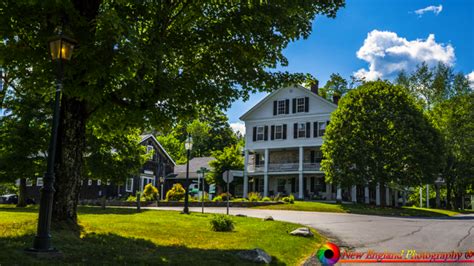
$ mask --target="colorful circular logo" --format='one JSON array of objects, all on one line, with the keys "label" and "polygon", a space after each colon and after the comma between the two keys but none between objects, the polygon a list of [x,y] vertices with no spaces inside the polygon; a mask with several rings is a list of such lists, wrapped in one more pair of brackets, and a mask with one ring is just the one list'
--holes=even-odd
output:
[{"label": "colorful circular logo", "polygon": [[317,252],[317,256],[320,262],[324,265],[333,265],[339,260],[340,256],[340,250],[338,246],[332,243],[327,242],[329,243],[324,244]]}]

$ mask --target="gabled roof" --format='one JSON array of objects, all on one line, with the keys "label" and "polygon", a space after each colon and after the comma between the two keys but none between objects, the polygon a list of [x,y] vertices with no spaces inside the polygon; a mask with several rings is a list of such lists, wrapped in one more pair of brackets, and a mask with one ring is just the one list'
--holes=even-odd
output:
[{"label": "gabled roof", "polygon": [[271,99],[272,99],[275,94],[282,90],[293,88],[303,91],[310,97],[311,97],[315,98],[328,105],[334,108],[337,108],[337,105],[318,95],[314,93],[310,90],[300,85],[295,85],[293,86],[281,88],[277,90],[272,92],[259,102],[250,109],[240,117],[238,118],[243,121],[249,116],[249,115],[269,101]]},{"label": "gabled roof", "polygon": [[[213,157],[194,157],[196,158],[192,158],[189,162],[189,173],[190,177],[196,177],[197,175],[197,171],[202,167],[204,167],[210,170],[211,167],[210,167],[209,163],[216,159]],[[174,174],[176,174],[176,178],[185,178],[186,172],[186,164],[182,164],[184,165],[176,165],[174,169]]]},{"label": "gabled roof", "polygon": [[172,162],[175,167],[176,165],[176,163],[175,162],[163,147],[159,142],[153,135],[149,134],[145,135],[142,135],[141,138],[140,144],[141,144],[150,138],[156,143],[163,152],[168,159]]}]

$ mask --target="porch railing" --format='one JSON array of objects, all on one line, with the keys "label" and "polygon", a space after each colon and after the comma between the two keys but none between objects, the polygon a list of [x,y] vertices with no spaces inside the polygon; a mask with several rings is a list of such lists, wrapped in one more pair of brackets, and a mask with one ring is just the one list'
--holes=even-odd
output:
[{"label": "porch railing", "polygon": [[[268,167],[268,172],[294,172],[299,170],[299,163],[280,163],[278,164],[269,164]],[[303,166],[303,170],[306,171],[316,171],[320,170],[320,163],[304,163]],[[247,169],[249,173],[253,173],[264,172],[265,167],[263,166],[265,165],[249,165]]]}]

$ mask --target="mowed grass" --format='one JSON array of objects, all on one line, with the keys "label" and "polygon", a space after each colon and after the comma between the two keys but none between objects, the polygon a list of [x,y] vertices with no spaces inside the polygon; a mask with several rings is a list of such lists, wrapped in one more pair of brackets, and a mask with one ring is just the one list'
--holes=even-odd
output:
[{"label": "mowed grass", "polygon": [[410,207],[392,208],[394,207],[376,207],[371,205],[359,204],[337,204],[317,202],[295,201],[294,204],[283,204],[264,206],[254,207],[261,209],[286,210],[303,211],[322,212],[347,213],[373,215],[395,216],[410,217],[442,217],[453,216],[459,214],[459,212],[439,209],[434,209]]},{"label": "mowed grass", "polygon": [[139,213],[132,209],[117,209],[111,208],[104,210],[87,206],[79,209],[79,220],[82,227],[80,232],[61,230],[53,231],[53,242],[55,247],[62,252],[63,256],[59,258],[37,258],[24,254],[23,249],[31,246],[36,228],[37,208],[21,209],[0,204],[0,265],[25,264],[147,264],[198,265],[251,265],[251,263],[242,260],[235,254],[241,250],[261,248],[273,257],[273,265],[298,265],[316,252],[325,239],[316,232],[314,238],[307,238],[292,236],[287,233],[301,226],[296,224],[242,217],[231,217],[235,222],[235,232],[214,232],[210,230],[209,221],[212,215],[195,213],[184,215],[171,211],[154,211],[150,210]]}]

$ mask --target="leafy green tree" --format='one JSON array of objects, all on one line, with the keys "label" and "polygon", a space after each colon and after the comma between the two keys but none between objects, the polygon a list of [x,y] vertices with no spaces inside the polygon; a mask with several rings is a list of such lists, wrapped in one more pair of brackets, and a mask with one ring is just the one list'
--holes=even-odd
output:
[{"label": "leafy green tree", "polygon": [[55,78],[46,43],[59,26],[78,41],[72,60],[64,66],[64,81],[58,142],[59,148],[56,167],[56,189],[53,219],[77,223],[77,185],[83,172],[83,155],[86,150],[86,129],[91,118],[97,117],[107,122],[110,128],[141,126],[167,127],[175,118],[192,117],[200,106],[228,107],[231,102],[239,97],[248,98],[250,92],[275,89],[285,83],[294,83],[302,80],[302,75],[271,71],[278,65],[288,65],[282,51],[292,41],[310,36],[312,21],[317,14],[335,17],[337,10],[344,5],[343,0],[330,1],[266,2],[261,3],[224,1],[197,2],[191,1],[103,1],[97,0],[49,1],[25,1],[8,0],[0,2],[0,66],[18,83],[25,84],[30,94],[33,90],[42,95],[52,95],[52,82]]},{"label": "leafy green tree", "polygon": [[461,201],[463,196],[474,188],[474,93],[457,96],[434,107],[430,114],[433,122],[441,131],[446,149],[445,158],[446,156],[446,166],[442,172],[443,177],[446,182],[448,203],[450,208],[459,208],[463,205]]},{"label": "leafy green tree", "polygon": [[226,147],[221,151],[216,151],[211,155],[216,159],[209,163],[212,168],[210,173],[206,177],[207,182],[223,186],[224,182],[222,178],[222,174],[227,170],[243,170],[244,165],[241,148],[243,146],[234,145],[236,146]]},{"label": "leafy green tree", "polygon": [[[46,103],[43,99],[37,98],[33,95],[24,95],[22,98],[16,97],[11,93],[7,93],[2,106],[7,108],[5,115],[0,117],[0,183],[14,183],[16,179],[20,179],[19,196],[18,206],[22,207],[26,206],[26,183],[28,178],[42,177],[45,169],[45,157],[48,143],[49,131],[49,125],[46,119],[48,113],[44,110]],[[36,105],[36,109],[31,107]]]},{"label": "leafy green tree", "polygon": [[327,180],[336,184],[347,185],[374,183],[378,182],[382,184],[392,182],[404,186],[409,186],[430,183],[437,177],[442,161],[442,144],[440,135],[433,127],[419,106],[404,88],[392,85],[387,82],[379,81],[375,82],[368,82],[356,89],[349,92],[340,102],[338,108],[331,116],[331,123],[327,127],[322,148],[324,157],[321,168],[325,171]]},{"label": "leafy green tree", "polygon": [[184,141],[179,140],[176,132],[172,132],[166,135],[160,135],[156,137],[157,139],[164,148],[177,164],[182,164],[186,162],[186,153],[184,143]]},{"label": "leafy green tree", "polygon": [[327,82],[324,87],[330,96],[341,96],[348,92],[349,89],[347,80],[342,77],[339,73],[334,73],[330,75],[330,78]]}]

